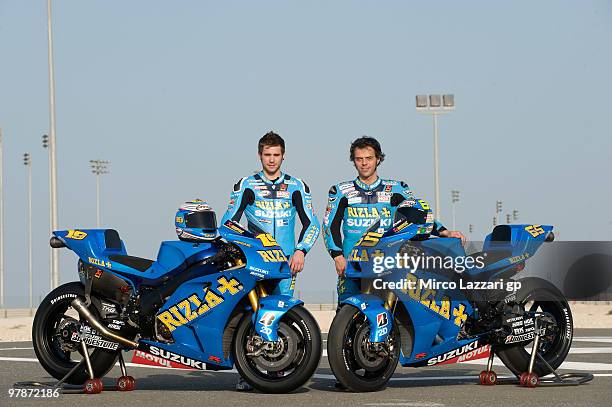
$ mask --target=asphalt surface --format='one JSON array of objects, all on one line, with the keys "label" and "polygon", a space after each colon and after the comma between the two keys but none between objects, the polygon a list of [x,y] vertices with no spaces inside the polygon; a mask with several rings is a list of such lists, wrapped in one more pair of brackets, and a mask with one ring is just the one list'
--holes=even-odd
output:
[{"label": "asphalt surface", "polygon": [[[500,384],[492,387],[479,385],[477,377],[486,360],[436,367],[417,368],[398,368],[387,388],[379,392],[354,394],[335,389],[333,376],[325,355],[312,381],[291,394],[271,395],[254,392],[243,393],[233,390],[238,377],[235,371],[217,372],[186,371],[174,369],[128,366],[128,373],[136,378],[136,391],[126,393],[107,391],[97,395],[62,394],[57,398],[17,398],[9,396],[9,390],[15,388],[15,383],[30,381],[52,383],[53,379],[45,372],[36,360],[31,342],[0,342],[0,405],[68,405],[107,406],[112,405],[181,406],[185,405],[228,406],[252,405],[267,406],[316,406],[323,405],[346,406],[536,406],[612,406],[612,329],[602,330],[577,330],[570,354],[559,372],[589,372],[595,375],[594,380],[583,385],[556,387],[541,386],[535,389],[523,388],[514,383]],[[117,366],[103,379],[105,386],[112,386],[121,373]],[[509,371],[499,364],[494,369],[500,377],[509,377]]]}]

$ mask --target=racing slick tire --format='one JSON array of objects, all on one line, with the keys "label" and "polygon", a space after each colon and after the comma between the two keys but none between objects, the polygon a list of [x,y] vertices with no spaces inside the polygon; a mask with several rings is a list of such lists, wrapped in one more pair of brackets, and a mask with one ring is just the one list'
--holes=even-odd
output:
[{"label": "racing slick tire", "polygon": [[315,373],[322,355],[321,336],[319,326],[311,314],[302,306],[296,306],[287,311],[281,318],[278,328],[279,341],[274,344],[279,347],[275,354],[261,353],[256,356],[250,355],[254,341],[262,340],[260,336],[254,331],[251,313],[246,313],[237,327],[232,349],[236,367],[241,376],[254,388],[265,393],[288,393],[304,385]]},{"label": "racing slick tire", "polygon": [[[370,354],[370,360],[364,361],[368,356],[368,351],[364,350],[357,338],[369,338],[369,324],[363,313],[353,306],[345,305],[338,312],[333,320],[329,331],[327,349],[330,366],[337,380],[349,390],[355,392],[370,392],[377,391],[385,387],[395,370],[399,359],[400,349],[400,338],[396,320],[393,324],[393,329],[389,336],[392,342],[390,349],[390,354],[377,360],[375,356]],[[371,362],[367,369],[363,366]]]},{"label": "racing slick tire", "polygon": [[[536,278],[523,279],[521,289],[517,291],[515,303],[527,305],[526,310],[535,311],[539,310],[549,313],[554,317],[558,330],[555,334],[540,337],[539,353],[553,369],[557,369],[566,358],[571,347],[573,335],[573,322],[571,310],[567,301],[561,292],[552,284],[542,279]],[[496,353],[507,368],[518,377],[529,368],[530,353],[524,347],[530,348],[532,341],[518,343],[511,345],[504,345],[498,346]],[[552,373],[537,357],[532,371],[538,376],[542,377]]]},{"label": "racing slick tire", "polygon": [[[80,297],[84,302],[85,298],[83,285],[79,282],[72,282],[60,286],[49,293],[42,301],[36,312],[32,328],[32,336],[34,351],[43,368],[56,379],[61,380],[78,362],[71,359],[70,354],[74,353],[79,360],[82,358],[80,347],[76,347],[71,352],[62,347],[61,339],[58,333],[58,327],[65,319],[67,310],[71,308],[70,304],[74,298]],[[93,348],[90,355],[94,378],[103,377],[114,365],[121,348],[114,350],[98,348]],[[85,362],[81,367],[74,372],[65,381],[66,383],[80,385],[85,383],[89,378]],[[92,304],[89,308],[97,317],[98,312]],[[78,315],[74,309],[74,316]],[[87,323],[81,320],[82,325]]]}]

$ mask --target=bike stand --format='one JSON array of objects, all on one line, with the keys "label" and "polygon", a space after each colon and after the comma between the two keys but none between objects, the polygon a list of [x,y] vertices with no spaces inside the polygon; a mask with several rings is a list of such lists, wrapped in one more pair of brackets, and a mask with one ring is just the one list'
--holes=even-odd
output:
[{"label": "bike stand", "polygon": [[[59,389],[62,394],[97,394],[102,392],[104,388],[101,378],[95,378],[88,351],[85,342],[81,340],[81,348],[83,352],[83,359],[72,368],[63,378],[53,385],[39,382],[19,382],[14,384],[14,387],[43,388]],[[131,376],[127,376],[126,367],[122,352],[119,352],[119,363],[122,375],[117,380],[117,384],[106,389],[112,391],[132,391],[135,387],[135,379]],[[89,378],[82,386],[72,385],[64,385],[64,382],[78,369],[84,364],[85,363]]]},{"label": "bike stand", "polygon": [[[558,386],[576,386],[593,380],[594,376],[590,373],[580,373],[574,372],[572,373],[558,374],[540,354],[537,350],[540,338],[540,331],[538,328],[538,319],[535,317],[535,334],[527,372],[523,372],[519,377],[519,383],[521,387],[536,388],[538,385],[551,387]],[[512,384],[516,383],[516,380],[512,378],[498,381],[496,373],[492,369],[494,354],[493,346],[491,346],[490,353],[487,365],[487,370],[480,372],[479,379],[481,385]],[[540,378],[533,370],[536,358],[538,358],[555,377],[550,378]]]},{"label": "bike stand", "polygon": [[490,346],[490,351],[487,363],[487,369],[480,372],[479,376],[480,384],[483,385],[494,385],[498,383],[498,379],[496,373],[492,370],[494,355],[494,351],[493,346]]}]

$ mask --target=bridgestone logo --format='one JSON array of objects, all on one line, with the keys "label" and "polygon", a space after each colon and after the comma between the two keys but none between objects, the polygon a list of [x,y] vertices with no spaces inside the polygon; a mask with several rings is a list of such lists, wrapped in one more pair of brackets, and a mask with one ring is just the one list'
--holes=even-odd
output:
[{"label": "bridgestone logo", "polygon": [[60,296],[59,296],[51,300],[51,304],[55,304],[58,301],[62,299],[69,298],[77,298],[77,295],[75,294],[65,294]]},{"label": "bridgestone logo", "polygon": [[516,336],[512,335],[508,336],[505,341],[505,344],[515,343],[517,342],[521,342],[533,339],[535,336],[535,331],[534,333],[533,331],[528,333],[520,335],[516,335]]},{"label": "bridgestone logo", "polygon": [[116,350],[118,348],[119,344],[115,342],[105,340],[100,337],[96,335],[82,334],[79,339],[79,334],[75,332],[72,336],[71,340],[78,343],[81,339],[87,345],[94,347],[112,350]]}]

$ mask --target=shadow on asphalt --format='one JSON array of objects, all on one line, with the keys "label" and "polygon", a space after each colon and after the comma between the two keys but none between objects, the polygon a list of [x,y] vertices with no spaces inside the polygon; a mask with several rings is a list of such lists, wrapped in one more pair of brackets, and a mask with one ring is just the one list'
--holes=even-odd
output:
[{"label": "shadow on asphalt", "polygon": [[[416,370],[412,373],[395,372],[392,379],[403,379],[401,380],[390,380],[385,387],[390,388],[415,388],[438,387],[446,387],[470,384],[479,385],[478,380],[474,378],[480,373],[481,369],[476,370],[468,369],[453,369],[449,368],[439,369],[428,369],[425,368]],[[349,391],[334,388],[334,380],[313,378],[310,387],[315,390],[324,391],[335,393],[344,393]],[[318,369],[317,374],[328,374],[333,375],[331,369]],[[441,376],[457,376],[457,379],[449,380],[442,380],[437,377]],[[429,380],[423,379],[428,376],[434,376]],[[467,376],[462,380],[461,376]],[[417,379],[412,382],[411,378]]]}]

